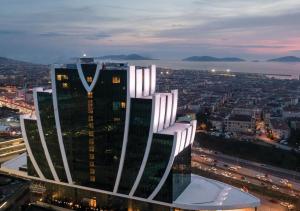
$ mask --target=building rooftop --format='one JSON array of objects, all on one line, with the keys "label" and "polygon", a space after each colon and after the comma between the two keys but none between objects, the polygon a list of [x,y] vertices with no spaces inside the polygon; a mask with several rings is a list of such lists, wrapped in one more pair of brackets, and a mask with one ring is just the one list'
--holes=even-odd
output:
[{"label": "building rooftop", "polygon": [[236,115],[230,115],[228,119],[228,120],[233,121],[241,121],[250,122],[252,119],[253,118],[249,115],[240,115],[234,114]]},{"label": "building rooftop", "polygon": [[238,209],[248,207],[256,207],[260,205],[260,200],[257,198],[247,193],[243,192],[237,188],[230,186],[224,183],[192,174],[192,178],[190,184],[184,191],[173,203],[182,208],[192,210],[217,210]]}]

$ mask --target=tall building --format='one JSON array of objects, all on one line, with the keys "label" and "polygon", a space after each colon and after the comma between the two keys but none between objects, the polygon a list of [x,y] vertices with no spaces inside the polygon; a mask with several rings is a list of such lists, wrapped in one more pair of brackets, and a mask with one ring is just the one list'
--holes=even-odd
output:
[{"label": "tall building", "polygon": [[155,93],[156,69],[154,65],[147,67],[129,66],[123,63],[99,63],[91,58],[80,58],[76,64],[58,65],[53,65],[52,74],[52,89],[35,88],[34,93],[35,114],[21,116],[21,127],[24,141],[26,145],[28,157],[27,161],[28,177],[44,183],[50,185],[49,190],[52,194],[61,192],[79,202],[79,197],[90,198],[93,206],[105,207],[111,210],[170,210],[174,208],[184,210],[219,209],[227,208],[256,207],[260,201],[254,197],[228,185],[191,174],[191,147],[196,133],[196,121],[186,122],[176,122],[178,91],[174,90],[168,93]]}]

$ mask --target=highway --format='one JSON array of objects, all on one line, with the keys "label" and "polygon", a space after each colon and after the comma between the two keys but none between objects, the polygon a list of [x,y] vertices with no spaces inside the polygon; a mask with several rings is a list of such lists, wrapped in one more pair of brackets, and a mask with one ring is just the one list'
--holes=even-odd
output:
[{"label": "highway", "polygon": [[226,156],[224,160],[224,155],[216,154],[212,152],[198,148],[193,150],[193,165],[206,171],[207,171],[235,179],[239,180],[243,180],[250,183],[268,188],[281,193],[287,194],[294,197],[298,195],[300,196],[300,181],[291,176],[286,177],[286,173],[284,173],[285,177],[278,176],[278,169],[276,168],[277,175],[271,174],[273,173],[267,170],[271,167],[262,166],[263,170],[257,167],[257,164],[253,165],[245,161],[241,162],[235,158],[227,158]]}]

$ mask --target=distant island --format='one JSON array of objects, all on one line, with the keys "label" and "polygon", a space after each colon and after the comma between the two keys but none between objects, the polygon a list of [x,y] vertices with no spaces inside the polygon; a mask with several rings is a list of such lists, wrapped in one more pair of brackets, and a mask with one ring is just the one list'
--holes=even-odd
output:
[{"label": "distant island", "polygon": [[284,56],[286,57],[282,57],[268,60],[266,61],[273,62],[300,62],[300,58],[299,57],[291,56]]},{"label": "distant island", "polygon": [[186,61],[201,62],[241,62],[245,61],[244,59],[233,57],[228,57],[220,58],[208,56],[190,56],[192,57],[188,57],[182,60],[182,61]]},{"label": "distant island", "polygon": [[109,55],[98,57],[97,57],[98,59],[109,60],[156,60],[148,57],[146,57],[136,54],[130,54],[128,55]]}]

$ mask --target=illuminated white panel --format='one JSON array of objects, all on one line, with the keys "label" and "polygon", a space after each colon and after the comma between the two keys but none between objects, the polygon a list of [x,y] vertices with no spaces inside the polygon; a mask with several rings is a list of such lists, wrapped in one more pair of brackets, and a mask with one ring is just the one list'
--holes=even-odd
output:
[{"label": "illuminated white panel", "polygon": [[151,83],[150,94],[154,94],[155,93],[156,83],[156,67],[155,65],[151,65],[151,80],[150,78]]},{"label": "illuminated white panel", "polygon": [[159,119],[160,103],[160,94],[155,94],[152,100],[154,100],[154,103],[151,105],[154,106],[154,110],[152,114],[153,116],[153,133],[156,133],[158,131]]},{"label": "illuminated white panel", "polygon": [[191,126],[186,130],[188,130],[187,133],[187,137],[185,143],[185,147],[186,147],[191,143],[192,131],[193,127]]},{"label": "illuminated white panel", "polygon": [[195,120],[194,119],[191,123],[193,128],[192,131],[191,145],[192,144],[193,144],[195,136],[197,124],[197,121]]},{"label": "illuminated white panel", "polygon": [[175,156],[179,153],[181,140],[182,135],[182,131],[178,131],[177,133],[176,131],[176,145],[175,152]]},{"label": "illuminated white panel", "polygon": [[144,71],[144,84],[143,95],[145,96],[149,96],[150,94],[150,70],[149,68],[145,68]]},{"label": "illuminated white panel", "polygon": [[143,96],[143,70],[141,69],[136,69],[136,97],[138,98]]},{"label": "illuminated white panel", "polygon": [[172,108],[173,95],[170,93],[171,94],[167,94],[167,101],[166,112],[165,121],[164,128],[165,128],[169,127],[171,122]]},{"label": "illuminated white panel", "polygon": [[166,95],[161,95],[160,102],[160,107],[159,120],[158,131],[159,131],[163,130],[164,126],[165,115],[166,107],[166,97],[167,99]]},{"label": "illuminated white panel", "polygon": [[178,90],[172,90],[173,99],[172,108],[171,122],[171,126],[172,125],[175,123],[177,111],[178,95]]},{"label": "illuminated white panel", "polygon": [[185,147],[185,143],[187,134],[187,130],[185,129],[182,133],[181,141],[180,145],[180,149],[179,152],[183,151],[184,147]]},{"label": "illuminated white panel", "polygon": [[136,77],[135,70],[135,66],[130,66],[129,69],[127,78],[128,76],[129,80],[128,82],[129,90],[130,97],[134,98],[135,96],[136,80],[134,79],[136,79],[135,75]]}]

